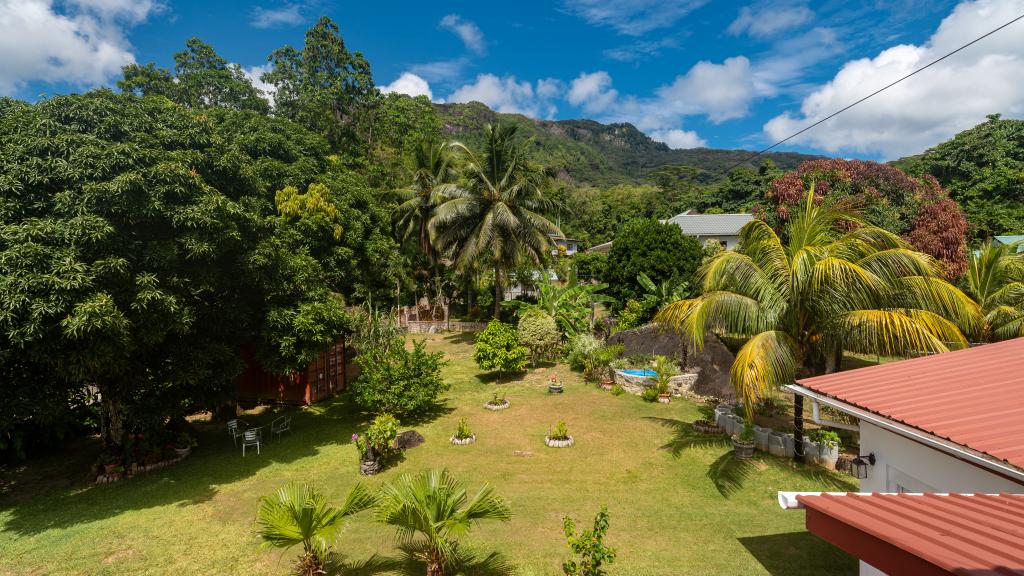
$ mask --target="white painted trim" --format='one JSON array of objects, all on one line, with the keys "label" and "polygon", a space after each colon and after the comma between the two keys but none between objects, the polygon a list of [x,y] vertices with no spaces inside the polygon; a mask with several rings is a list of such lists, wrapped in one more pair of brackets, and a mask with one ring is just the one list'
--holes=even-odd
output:
[{"label": "white painted trim", "polygon": [[791,391],[839,410],[891,432],[900,435],[979,466],[990,470],[1024,484],[1024,471],[989,455],[923,431],[917,428],[903,424],[877,414],[816,392],[796,384],[789,384],[784,387]]},{"label": "white painted trim", "polygon": [[819,425],[848,430],[853,431],[859,431],[859,426],[820,418],[819,400],[812,399],[812,420]]},{"label": "white painted trim", "polygon": [[[844,492],[786,491],[780,491],[777,493],[779,505],[783,509],[801,509],[806,508],[804,504],[798,501],[798,496],[818,496],[825,494],[835,496],[861,496],[884,495],[917,496],[922,496],[926,494],[922,493],[894,493],[890,492],[880,493],[858,492],[854,493]],[[943,492],[941,493],[929,493],[930,495],[945,496],[949,496],[950,493]],[[975,496],[976,494],[958,494],[962,496]],[[998,494],[984,494],[988,496],[1001,496]]]}]

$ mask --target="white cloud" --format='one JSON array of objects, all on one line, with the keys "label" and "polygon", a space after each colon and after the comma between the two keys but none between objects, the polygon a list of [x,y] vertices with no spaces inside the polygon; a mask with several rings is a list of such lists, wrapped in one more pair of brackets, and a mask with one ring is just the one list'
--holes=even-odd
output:
[{"label": "white cloud", "polygon": [[431,82],[441,82],[454,80],[460,77],[463,71],[469,63],[468,59],[463,57],[450,60],[445,60],[416,64],[409,67],[409,71]]},{"label": "white cloud", "polygon": [[433,96],[429,83],[421,77],[411,72],[404,72],[395,80],[390,84],[380,87],[381,93],[396,93],[405,94],[413,97],[423,95],[432,100]]},{"label": "white cloud", "polygon": [[725,59],[720,65],[707,61],[701,61],[694,65],[685,75],[677,76],[673,83],[658,89],[655,106],[671,113],[682,115],[704,114],[714,123],[745,116],[748,112],[749,105],[757,94],[750,62],[744,55]]},{"label": "white cloud", "polygon": [[297,4],[287,4],[277,8],[272,8],[256,7],[252,12],[250,23],[253,27],[263,29],[284,26],[295,26],[304,23],[306,19],[301,12],[301,7]]},{"label": "white cloud", "polygon": [[247,67],[242,67],[242,72],[250,81],[254,87],[262,91],[267,100],[273,104],[276,87],[272,84],[265,82],[261,79],[262,75],[272,70],[273,66],[270,62],[264,64]]},{"label": "white cloud", "polygon": [[[791,141],[821,148],[830,152],[849,151],[879,154],[887,159],[916,153],[984,120],[986,114],[997,113],[1018,117],[1024,116],[1024,93],[1019,84],[1024,75],[1024,47],[1019,22],[830,120]],[[901,77],[1024,12],[1024,0],[979,0],[962,2],[943,21],[928,41],[921,45],[898,45],[885,50],[876,56],[847,62],[831,81],[819,87],[803,100],[799,114],[785,113],[765,123],[764,131],[773,140],[781,139]]]},{"label": "white cloud", "polygon": [[670,129],[666,130],[657,130],[648,132],[648,135],[654,140],[664,143],[673,149],[682,149],[704,147],[706,146],[706,141],[698,136],[696,132],[678,129]]},{"label": "white cloud", "polygon": [[601,112],[608,108],[617,98],[618,92],[610,86],[613,84],[610,76],[605,70],[592,73],[582,73],[572,81],[567,97],[568,102],[575,106],[582,106],[585,112],[592,114]]},{"label": "white cloud", "polygon": [[639,36],[656,29],[672,27],[678,20],[707,3],[707,0],[564,0],[564,6],[567,11],[582,18],[591,24],[610,27],[623,34]]},{"label": "white cloud", "polygon": [[623,62],[633,62],[647,57],[658,56],[664,48],[675,48],[678,44],[675,38],[665,38],[658,40],[640,40],[624,45],[602,51],[604,56],[611,59]]},{"label": "white cloud", "polygon": [[440,22],[440,26],[449,30],[456,34],[468,49],[476,53],[481,55],[486,52],[486,45],[483,33],[477,25],[473,22],[462,19],[458,14],[448,14]]},{"label": "white cloud", "polygon": [[761,39],[775,36],[780,33],[799,27],[813,18],[814,14],[806,5],[783,2],[763,2],[757,5],[743,7],[738,17],[732,22],[727,31],[733,35],[748,34],[752,37]]},{"label": "white cloud", "polygon": [[0,94],[13,94],[30,81],[63,82],[82,87],[92,87],[106,82],[119,73],[122,66],[134,62],[132,48],[125,36],[126,28],[141,22],[163,6],[153,1],[106,0],[68,0],[58,3],[51,0],[0,0]]},{"label": "white cloud", "polygon": [[456,90],[447,98],[447,102],[461,102],[480,101],[498,112],[521,114],[535,118],[552,118],[557,109],[551,99],[556,93],[555,89],[557,80],[549,79],[538,81],[536,89],[529,81],[519,81],[513,76],[498,77],[492,74],[480,74],[473,83],[464,85]]}]

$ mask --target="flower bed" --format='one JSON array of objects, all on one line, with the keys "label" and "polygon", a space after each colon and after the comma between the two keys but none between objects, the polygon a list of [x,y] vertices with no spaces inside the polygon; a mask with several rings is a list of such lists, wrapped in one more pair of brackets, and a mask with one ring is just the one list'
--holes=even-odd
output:
[{"label": "flower bed", "polygon": [[144,465],[132,464],[127,473],[101,474],[97,476],[95,483],[100,484],[113,483],[125,479],[130,479],[141,474],[144,474],[176,464],[190,455],[191,451],[190,449],[174,458],[163,460],[153,463]]}]

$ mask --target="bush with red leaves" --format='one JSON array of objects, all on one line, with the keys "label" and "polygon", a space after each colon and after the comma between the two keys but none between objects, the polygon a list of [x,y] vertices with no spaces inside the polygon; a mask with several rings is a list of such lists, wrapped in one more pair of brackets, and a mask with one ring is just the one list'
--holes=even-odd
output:
[{"label": "bush with red leaves", "polygon": [[816,201],[825,203],[846,202],[855,205],[868,221],[903,237],[919,250],[935,257],[943,263],[947,278],[956,278],[966,271],[966,244],[967,222],[959,206],[932,176],[916,178],[891,165],[859,160],[825,159],[804,162],[795,170],[776,179],[766,194],[764,202],[755,208],[755,213],[781,233],[792,215],[797,212],[813,182]]}]

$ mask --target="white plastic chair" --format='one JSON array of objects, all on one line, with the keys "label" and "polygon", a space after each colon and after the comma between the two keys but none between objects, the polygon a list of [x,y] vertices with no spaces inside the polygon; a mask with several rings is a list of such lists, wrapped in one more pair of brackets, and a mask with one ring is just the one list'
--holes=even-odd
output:
[{"label": "white plastic chair", "polygon": [[234,443],[237,448],[237,438],[243,436],[243,432],[239,429],[239,425],[240,421],[238,419],[234,419],[227,422],[227,429],[228,433],[232,438]]},{"label": "white plastic chair", "polygon": [[243,435],[243,442],[242,446],[243,452],[243,458],[245,455],[247,445],[248,446],[255,446],[257,449],[257,453],[260,454],[260,448],[261,440],[259,430],[246,430]]},{"label": "white plastic chair", "polygon": [[271,433],[276,435],[279,439],[284,432],[290,432],[291,418],[290,416],[280,416],[272,422],[270,427]]}]

